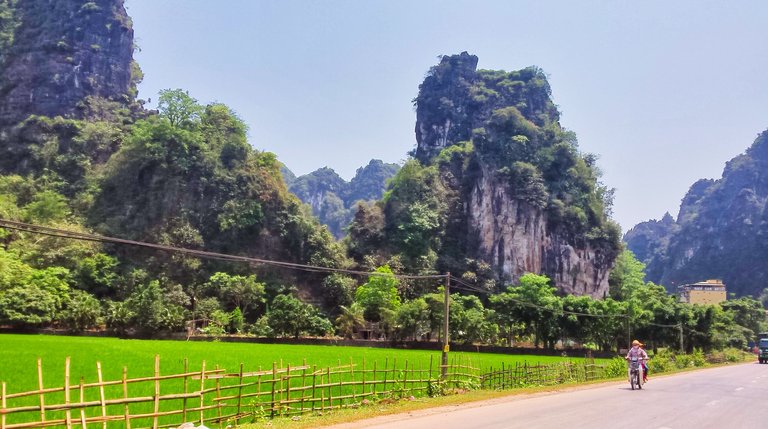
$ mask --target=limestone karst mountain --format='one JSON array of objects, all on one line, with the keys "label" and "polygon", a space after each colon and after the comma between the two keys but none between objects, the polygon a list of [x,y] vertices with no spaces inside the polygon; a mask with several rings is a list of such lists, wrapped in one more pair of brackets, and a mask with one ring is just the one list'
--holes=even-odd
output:
[{"label": "limestone karst mountain", "polygon": [[724,280],[729,291],[741,296],[746,295],[759,296],[765,287],[768,279],[768,159],[768,131],[763,131],[744,153],[727,162],[721,178],[716,180],[702,179],[693,184],[681,203],[679,213],[675,221],[668,214],[660,221],[649,221],[638,224],[624,235],[627,246],[648,266],[647,279],[664,285],[673,292],[677,285],[713,278]]}]

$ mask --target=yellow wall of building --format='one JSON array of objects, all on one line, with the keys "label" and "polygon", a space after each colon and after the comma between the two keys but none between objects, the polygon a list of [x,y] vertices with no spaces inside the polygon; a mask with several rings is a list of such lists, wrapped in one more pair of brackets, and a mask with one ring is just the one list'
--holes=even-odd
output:
[{"label": "yellow wall of building", "polygon": [[692,290],[688,291],[689,297],[689,303],[694,304],[698,304],[703,305],[720,303],[726,300],[726,294],[725,290],[721,291],[700,291]]}]

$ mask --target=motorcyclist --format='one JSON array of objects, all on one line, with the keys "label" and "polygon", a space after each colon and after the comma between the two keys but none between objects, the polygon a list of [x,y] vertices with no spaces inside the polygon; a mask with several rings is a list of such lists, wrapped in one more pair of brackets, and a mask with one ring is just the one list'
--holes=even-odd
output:
[{"label": "motorcyclist", "polygon": [[643,370],[643,382],[647,382],[647,372],[648,372],[646,363],[649,358],[647,354],[643,348],[643,344],[637,340],[632,341],[632,348],[628,352],[625,358],[627,361],[634,357],[641,361]]}]

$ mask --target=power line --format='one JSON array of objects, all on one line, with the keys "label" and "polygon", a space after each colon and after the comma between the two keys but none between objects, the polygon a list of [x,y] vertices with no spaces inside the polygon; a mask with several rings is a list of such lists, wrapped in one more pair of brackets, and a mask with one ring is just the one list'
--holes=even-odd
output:
[{"label": "power line", "polygon": [[[323,273],[339,273],[355,275],[391,277],[399,279],[445,279],[446,275],[409,275],[372,272],[318,266],[219,253],[164,245],[80,232],[4,219],[0,218],[0,227],[37,234],[84,241],[129,245],[185,254],[207,259],[234,262],[254,263],[308,272]],[[593,314],[554,309],[529,302],[512,298],[510,300],[518,304],[551,312],[556,315],[572,315],[585,317],[608,318],[629,318],[626,314],[607,315]],[[479,287],[454,276],[450,276],[451,281],[458,283],[450,287],[454,289],[491,295],[491,291]],[[680,328],[680,325],[670,325],[645,322],[644,325],[649,325],[668,328]],[[706,335],[700,332],[683,325],[683,329],[696,334]]]},{"label": "power line", "polygon": [[[566,310],[562,310],[554,309],[526,301],[510,298],[509,299],[513,302],[523,305],[540,309],[546,311],[550,311],[557,315],[571,315],[587,317],[606,318],[625,318],[629,316],[622,314],[613,315],[595,314],[577,312]],[[451,276],[452,280],[460,284],[465,286],[464,290],[472,291],[486,294],[490,294],[491,292],[470,284],[458,278]]]},{"label": "power line", "polygon": [[354,275],[391,277],[399,279],[444,279],[445,275],[409,275],[372,272],[310,265],[227,254],[171,246],[106,236],[95,234],[85,233],[9,220],[0,218],[0,227],[37,234],[77,240],[127,245],[185,254],[202,258],[235,262],[253,263],[289,269],[322,273],[340,273]]}]

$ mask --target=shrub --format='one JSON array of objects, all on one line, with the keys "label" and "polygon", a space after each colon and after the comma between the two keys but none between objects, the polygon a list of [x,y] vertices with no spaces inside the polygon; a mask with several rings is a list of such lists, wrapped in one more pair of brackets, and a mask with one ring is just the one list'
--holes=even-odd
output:
[{"label": "shrub", "polygon": [[621,377],[627,374],[627,364],[625,359],[621,357],[616,357],[608,363],[605,368],[605,376],[608,378]]}]

